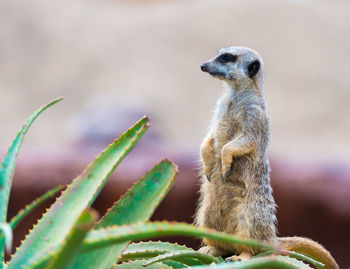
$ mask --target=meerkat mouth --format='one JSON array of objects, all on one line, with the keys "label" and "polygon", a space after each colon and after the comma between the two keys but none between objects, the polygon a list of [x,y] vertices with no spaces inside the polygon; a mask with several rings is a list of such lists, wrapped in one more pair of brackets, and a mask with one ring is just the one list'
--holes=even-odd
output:
[{"label": "meerkat mouth", "polygon": [[222,73],[213,71],[209,71],[209,74],[214,77],[221,78],[225,78],[225,75]]}]

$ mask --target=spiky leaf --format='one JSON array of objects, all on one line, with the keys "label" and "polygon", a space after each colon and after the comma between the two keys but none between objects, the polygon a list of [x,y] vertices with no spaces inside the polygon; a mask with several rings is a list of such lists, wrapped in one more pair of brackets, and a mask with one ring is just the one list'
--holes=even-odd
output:
[{"label": "spiky leaf", "polygon": [[58,269],[67,268],[71,263],[74,257],[78,252],[81,246],[83,241],[91,227],[92,227],[98,216],[95,211],[84,211],[80,217],[77,222],[73,227],[70,233],[58,253],[52,260],[46,268],[47,269]]},{"label": "spiky leaf", "polygon": [[234,262],[217,264],[209,265],[197,266],[191,267],[194,269],[263,269],[267,268],[274,269],[311,269],[311,267],[304,263],[296,259],[288,257],[282,256],[268,256],[264,257],[261,257],[239,262]]},{"label": "spiky leaf", "polygon": [[11,252],[13,239],[13,233],[11,227],[8,223],[0,223],[0,230],[1,234],[5,239],[5,244],[6,250],[7,252]]},{"label": "spiky leaf", "polygon": [[[129,224],[135,222],[144,222],[149,219],[174,182],[177,172],[177,166],[166,159],[157,165],[129,190],[106,214],[96,226],[96,228],[101,228],[116,225]],[[106,246],[105,248],[93,251],[86,254],[82,254],[71,268],[93,268],[110,268],[117,260],[121,253],[127,245],[127,242],[120,242],[119,244]]]},{"label": "spiky leaf", "polygon": [[[63,97],[56,99],[44,106],[37,110],[26,122],[19,131],[16,137],[13,141],[11,145],[0,166],[0,222],[4,224],[7,220],[7,215],[9,196],[14,172],[17,160],[17,157],[25,136],[28,130],[37,117],[45,110],[63,99]],[[4,258],[3,247],[4,249],[4,238],[0,236],[0,267],[1,269]]]},{"label": "spiky leaf", "polygon": [[[326,268],[324,264],[318,261],[313,258],[308,256],[294,251],[282,250],[282,251],[281,255],[288,256],[292,258],[296,258],[296,259],[308,262],[312,264],[318,269],[324,269]],[[265,252],[255,255],[253,258],[263,257],[268,256],[274,254],[274,252],[272,251],[267,251],[269,252]]]},{"label": "spiky leaf", "polygon": [[165,264],[173,268],[186,268],[189,266],[182,264],[182,263],[171,260],[166,260],[168,261],[164,261],[163,264]]},{"label": "spiky leaf", "polygon": [[21,210],[11,219],[10,224],[12,229],[15,229],[19,222],[20,222],[30,213],[36,208],[44,202],[54,196],[64,188],[63,184],[58,186],[56,187],[43,194],[43,195],[36,199],[25,207],[25,208]]},{"label": "spiky leaf", "polygon": [[192,250],[192,249],[182,245],[174,244],[167,242],[163,242],[159,241],[157,242],[149,241],[147,242],[142,242],[129,244],[127,248],[123,252],[120,261],[125,261],[139,259],[151,258],[165,253],[182,250]]},{"label": "spiky leaf", "polygon": [[162,262],[168,260],[174,260],[182,263],[188,265],[193,265],[193,263],[187,264],[188,258],[197,260],[201,263],[204,264],[219,263],[219,259],[207,254],[200,253],[196,251],[190,250],[181,250],[179,251],[175,251],[157,256],[151,259],[144,263],[144,267],[158,262]]},{"label": "spiky leaf", "polygon": [[73,258],[78,252],[86,235],[97,219],[99,215],[95,211],[90,209],[83,212],[74,226],[66,238],[61,246],[56,248],[56,251],[52,252],[50,250],[42,252],[42,258],[35,261],[34,265],[30,266],[30,269],[58,269],[65,268],[72,262]]},{"label": "spiky leaf", "polygon": [[275,248],[258,242],[253,240],[239,238],[230,234],[218,232],[214,230],[197,227],[193,225],[183,223],[153,222],[152,223],[136,224],[125,226],[114,226],[98,230],[94,230],[90,232],[85,241],[83,251],[90,251],[91,249],[102,248],[114,244],[127,241],[135,241],[165,236],[189,236],[199,238],[203,237],[229,243],[239,244],[257,247],[267,250],[275,250]]},{"label": "spiky leaf", "polygon": [[[111,268],[113,269],[145,269],[145,267],[143,265],[144,260],[138,260],[136,261],[128,262],[116,265]],[[147,267],[147,269],[169,269],[173,268],[163,263],[157,263],[155,264],[150,265],[152,266]]]},{"label": "spiky leaf", "polygon": [[[152,223],[146,223],[109,227],[90,231],[85,240],[81,252],[87,254],[94,250],[125,242],[132,240],[140,240],[148,238],[156,237],[177,235],[184,236],[190,236],[200,238],[204,237],[228,243],[241,244],[258,247],[263,249],[274,250],[274,248],[252,240],[241,239],[229,234],[218,232],[214,230],[204,228],[200,228],[189,224],[182,223],[154,222]],[[84,268],[84,265],[77,263],[75,268]]]},{"label": "spiky leaf", "polygon": [[327,267],[324,264],[308,256],[297,252],[291,251],[289,251],[289,256],[292,258],[296,258],[296,259],[308,262],[312,264],[318,269],[324,269]]},{"label": "spiky leaf", "polygon": [[[122,255],[119,261],[125,261],[145,259],[149,259],[165,253],[174,252],[181,250],[195,251],[194,250],[185,246],[175,243],[163,242],[159,241],[155,242],[156,241],[149,241],[147,242],[142,242],[129,244],[127,248],[122,253]],[[188,258],[183,258],[184,263],[172,260],[167,260],[162,262],[174,268],[182,268],[187,266],[185,265],[196,265],[203,264],[194,259]]]},{"label": "spiky leaf", "polygon": [[81,214],[94,200],[104,185],[111,174],[122,160],[136,144],[149,127],[149,123],[148,118],[144,117],[113,143],[84,170],[67,188],[51,207],[49,211],[44,215],[33,230],[27,237],[13,257],[8,265],[8,269],[16,269],[25,268],[37,260],[34,258],[40,256],[40,252],[51,248],[53,249],[61,244]]},{"label": "spiky leaf", "polygon": [[[168,222],[153,222],[155,223],[138,224],[119,226],[115,226],[91,231],[85,240],[81,252],[87,254],[94,250],[111,246],[115,244],[124,243],[131,240],[140,240],[155,237],[177,235],[197,237],[204,237],[229,243],[242,244],[258,247],[265,249],[275,249],[272,247],[261,244],[252,240],[241,239],[229,234],[223,233],[208,229],[203,228],[199,228],[195,226],[183,223],[173,223],[169,224]],[[74,268],[84,268],[84,265],[76,263]]]}]

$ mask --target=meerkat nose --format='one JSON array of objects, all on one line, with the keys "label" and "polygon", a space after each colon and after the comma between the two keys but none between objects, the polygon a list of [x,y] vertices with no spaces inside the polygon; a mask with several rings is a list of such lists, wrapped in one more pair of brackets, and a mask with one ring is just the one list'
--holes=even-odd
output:
[{"label": "meerkat nose", "polygon": [[204,72],[208,72],[208,65],[209,64],[205,63],[200,66],[202,71]]}]

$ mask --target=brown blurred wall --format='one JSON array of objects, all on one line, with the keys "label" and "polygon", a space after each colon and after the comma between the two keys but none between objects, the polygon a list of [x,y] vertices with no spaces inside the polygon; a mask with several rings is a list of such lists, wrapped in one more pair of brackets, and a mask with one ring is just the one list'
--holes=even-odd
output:
[{"label": "brown blurred wall", "polygon": [[[350,264],[347,243],[350,239],[350,202],[350,169],[340,166],[309,165],[293,164],[285,160],[272,160],[272,181],[274,189],[274,196],[278,205],[278,224],[280,236],[290,236],[295,235],[309,237],[323,244],[334,256],[343,269]],[[198,197],[199,178],[196,165],[197,155],[193,152],[181,152],[167,147],[159,148],[142,144],[131,153],[113,175],[93,205],[102,215],[133,183],[156,163],[163,159],[165,155],[179,166],[179,174],[174,186],[154,214],[152,220],[174,220],[192,223]],[[10,200],[9,217],[11,217],[28,203],[48,189],[60,184],[68,184],[93,158],[97,152],[82,148],[77,151],[71,150],[41,154],[34,152],[23,152],[15,176]],[[20,241],[44,211],[45,207],[41,207],[28,217],[15,231],[15,245],[18,245]],[[176,241],[195,248],[199,247],[199,240],[188,238],[165,238],[164,240]]]}]

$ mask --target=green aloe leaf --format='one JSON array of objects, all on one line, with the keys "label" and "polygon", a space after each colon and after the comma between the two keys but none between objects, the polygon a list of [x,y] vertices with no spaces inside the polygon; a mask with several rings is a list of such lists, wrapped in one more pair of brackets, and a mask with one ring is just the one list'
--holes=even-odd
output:
[{"label": "green aloe leaf", "polygon": [[11,219],[10,224],[12,229],[14,230],[18,224],[19,223],[29,214],[36,208],[44,202],[50,198],[51,198],[63,189],[65,187],[62,185],[60,185],[56,187],[43,194],[43,195],[36,199],[31,203],[27,205],[24,209],[21,210]]},{"label": "green aloe leaf", "polygon": [[166,260],[168,261],[164,261],[163,264],[165,264],[173,268],[190,268],[190,267],[182,263],[171,260]]},{"label": "green aloe leaf", "polygon": [[[296,259],[308,262],[312,264],[318,269],[324,269],[326,268],[324,264],[306,255],[293,251],[283,250],[282,253],[283,251],[282,255],[288,256],[292,258],[296,258]],[[253,257],[254,258],[268,256],[273,254],[273,251],[269,251],[267,252],[261,253]]]},{"label": "green aloe leaf", "polygon": [[47,269],[58,269],[67,268],[71,263],[74,257],[78,252],[88,232],[98,218],[97,212],[89,210],[91,211],[84,211],[80,217],[77,222],[73,227],[70,233],[58,253],[54,256],[52,260],[46,268]]},{"label": "green aloe leaf", "polygon": [[158,262],[162,262],[168,260],[174,260],[188,265],[192,265],[194,264],[189,264],[187,263],[188,259],[186,258],[195,259],[201,262],[200,263],[204,264],[219,263],[219,259],[207,254],[200,253],[196,251],[192,250],[179,250],[181,251],[176,251],[168,253],[163,254],[150,259],[142,265],[147,266]]},{"label": "green aloe leaf", "polygon": [[168,192],[172,186],[178,173],[177,165],[167,160],[163,160],[159,164],[155,165],[152,169],[131,188],[127,192],[126,194],[109,209],[105,215],[94,228],[95,229],[105,228],[114,225],[131,224],[137,222],[144,222],[148,220]]},{"label": "green aloe leaf", "polygon": [[[154,222],[152,223],[144,223],[103,228],[98,230],[91,230],[84,242],[81,252],[88,254],[97,249],[102,249],[115,244],[124,243],[133,240],[140,240],[155,237],[177,235],[197,237],[199,238],[204,237],[230,243],[242,244],[259,247],[268,250],[275,250],[274,248],[252,240],[241,239],[229,234],[223,233],[208,229],[197,227],[189,224],[181,223]],[[75,266],[68,268],[84,268],[85,265],[80,263],[75,263]],[[96,268],[105,268],[97,266]]]},{"label": "green aloe leaf", "polygon": [[168,242],[164,242],[158,241],[159,242],[150,241],[148,242],[142,242],[129,244],[127,248],[123,251],[122,255],[119,261],[124,261],[140,259],[146,259],[170,252],[182,250],[194,250],[192,249],[182,245],[174,244]]},{"label": "green aloe leaf", "polygon": [[308,262],[312,264],[318,269],[324,269],[326,268],[324,264],[308,256],[297,252],[291,251],[289,251],[289,256],[296,259],[301,260]]},{"label": "green aloe leaf", "polygon": [[134,224],[126,226],[115,226],[97,230],[92,230],[86,238],[83,250],[88,252],[94,249],[101,248],[114,244],[127,241],[134,241],[148,239],[156,237],[169,236],[187,236],[199,238],[203,237],[216,240],[223,242],[239,244],[258,247],[265,250],[275,250],[275,248],[253,240],[239,238],[230,234],[219,232],[209,229],[197,227],[193,225],[182,223],[154,222],[141,224]]},{"label": "green aloe leaf", "polygon": [[113,266],[112,269],[146,269],[144,268],[151,269],[170,269],[173,268],[163,263],[158,263],[150,265],[152,266],[144,267],[143,264],[144,260],[135,260],[137,261],[133,261],[120,264]]},{"label": "green aloe leaf", "polygon": [[[173,184],[177,173],[177,166],[168,160],[164,160],[156,166],[141,179],[116,203],[108,210],[106,214],[96,226],[95,228],[102,228],[114,225],[119,225],[128,224],[136,222],[145,222],[150,218],[154,211],[167,193]],[[126,247],[128,243],[127,241],[114,245],[109,245],[103,248],[81,255],[76,262],[71,268],[110,268],[116,261]]]},{"label": "green aloe leaf", "polygon": [[56,247],[55,251],[52,251],[51,249],[43,251],[40,259],[36,259],[32,266],[27,267],[30,269],[57,269],[66,268],[72,261],[74,257],[78,252],[89,230],[91,229],[98,217],[97,211],[91,209],[83,211],[83,212],[65,239],[61,246]]},{"label": "green aloe leaf", "polygon": [[122,160],[137,143],[149,127],[149,122],[145,116],[118,139],[108,146],[106,150],[99,155],[67,188],[51,207],[34,228],[32,232],[28,235],[11,260],[7,269],[15,269],[26,268],[33,263],[42,251],[52,248],[53,249],[62,243],[83,211],[90,206],[104,185],[111,174]]},{"label": "green aloe leaf", "polygon": [[269,256],[265,257],[254,258],[249,260],[237,262],[224,263],[218,264],[209,265],[195,266],[191,268],[195,269],[235,269],[264,269],[268,268],[273,269],[311,269],[310,266],[296,259],[288,257],[282,256]]},{"label": "green aloe leaf", "polygon": [[[165,253],[175,252],[181,250],[194,251],[194,250],[185,246],[174,243],[165,242],[157,241],[158,242],[152,241],[146,242],[141,242],[129,244],[127,248],[122,252],[122,256],[120,257],[119,261],[125,261],[145,259],[149,259]],[[187,266],[185,265],[198,265],[203,264],[194,259],[188,258],[183,258],[184,263],[178,262],[179,261],[168,260],[162,262],[174,268],[182,268]]]},{"label": "green aloe leaf", "polygon": [[11,252],[13,239],[13,233],[11,227],[8,223],[0,223],[0,230],[5,239],[5,244],[6,250],[9,254]]},{"label": "green aloe leaf", "polygon": [[[148,258],[152,258],[160,254],[168,253],[173,251],[182,250],[187,250],[194,251],[193,249],[183,246],[166,242],[142,242],[138,243],[133,243],[129,245],[125,251],[123,251],[123,256],[119,260],[119,262],[126,262],[134,260],[144,260]],[[31,267],[31,269],[44,269],[52,258],[52,257],[57,256],[58,250],[54,251],[51,251],[51,253],[43,253],[42,257],[37,262],[34,267]],[[186,264],[198,265],[203,264],[191,258],[184,258],[185,263],[167,260],[167,261],[162,262],[169,265],[173,267],[180,268],[186,267]],[[76,263],[76,264],[71,266],[71,268],[84,268],[84,265]]]},{"label": "green aloe leaf", "polygon": [[[63,97],[56,99],[44,106],[37,110],[26,122],[19,131],[16,137],[13,141],[11,145],[0,166],[0,222],[4,224],[7,220],[7,215],[8,205],[10,190],[12,185],[12,181],[17,159],[18,154],[24,139],[25,135],[32,124],[39,115],[45,110],[63,99]],[[0,267],[1,269],[4,259],[4,255],[3,251],[4,247],[4,238],[0,236],[0,251],[1,255],[0,260]]]}]

